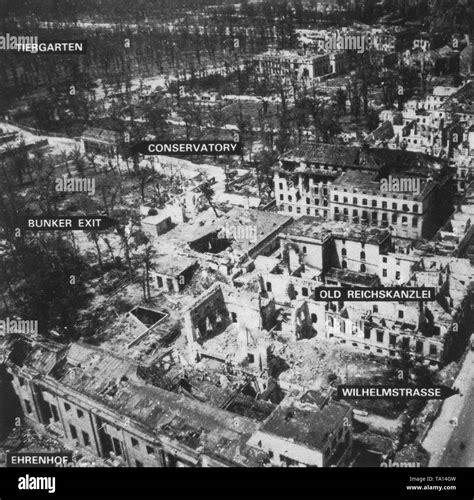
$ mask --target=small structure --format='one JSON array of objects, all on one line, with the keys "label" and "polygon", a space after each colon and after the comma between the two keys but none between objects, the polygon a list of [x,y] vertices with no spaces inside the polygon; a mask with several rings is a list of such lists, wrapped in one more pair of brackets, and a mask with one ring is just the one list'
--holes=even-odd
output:
[{"label": "small structure", "polygon": [[151,274],[153,282],[158,289],[164,290],[170,292],[178,292],[182,290],[191,279],[197,264],[195,260],[184,256],[164,255],[158,257],[155,267]]},{"label": "small structure", "polygon": [[5,131],[1,129],[0,130],[0,144],[3,144],[11,142],[16,141],[18,137],[18,132],[14,131]]},{"label": "small structure", "polygon": [[352,446],[352,411],[350,406],[342,402],[328,401],[321,397],[317,397],[319,405],[315,403],[315,398],[311,396],[316,391],[309,391],[298,401],[277,407],[271,415],[249,441],[249,444],[267,452],[271,463],[277,466],[295,467],[307,466],[318,467],[339,466],[347,462]]},{"label": "small structure", "polygon": [[144,216],[145,217],[151,216],[155,216],[159,213],[154,203],[150,202],[148,202],[139,206],[140,215]]},{"label": "small structure", "polygon": [[152,215],[144,218],[142,222],[142,226],[143,230],[153,236],[157,236],[164,233],[168,232],[172,227],[172,223],[170,215],[157,214],[159,215]]},{"label": "small structure", "polygon": [[118,144],[119,146],[120,135],[118,132],[97,128],[90,127],[81,135],[81,140],[83,143],[85,152],[92,154],[100,154],[113,155],[117,154]]}]

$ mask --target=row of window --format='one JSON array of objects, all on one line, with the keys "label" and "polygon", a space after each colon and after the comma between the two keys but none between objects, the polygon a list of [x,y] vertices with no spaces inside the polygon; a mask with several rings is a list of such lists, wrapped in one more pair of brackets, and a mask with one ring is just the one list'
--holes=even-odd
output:
[{"label": "row of window", "polygon": [[[82,438],[82,442],[85,447],[90,446],[90,438],[89,434],[85,431],[81,431]],[[78,433],[76,427],[72,424],[69,425],[69,426],[72,439],[78,440]]]},{"label": "row of window", "polygon": [[[383,330],[377,330],[377,342],[383,342]],[[341,320],[340,323],[340,330],[342,333],[346,333],[346,325],[345,321]],[[364,326],[365,338],[370,338],[370,327]],[[398,318],[403,320],[404,316],[404,310],[398,310]],[[374,304],[373,307],[373,313],[379,313],[378,305]],[[328,319],[328,324],[332,327],[334,323],[331,315]],[[354,324],[352,334],[354,334],[357,332],[357,328]]]},{"label": "row of window", "polygon": [[[140,449],[140,443],[136,438],[132,437],[131,438],[131,443],[132,447],[136,449]],[[155,451],[153,447],[149,445],[146,445],[146,451],[148,455],[154,455]]]},{"label": "row of window", "polygon": [[[371,349],[371,346],[367,345],[364,345],[364,349],[368,351],[372,350]],[[383,353],[383,349],[379,348],[377,348],[376,351],[378,354],[382,354]],[[352,345],[353,347],[358,348],[360,344],[356,342],[353,342]],[[391,350],[389,352],[390,356],[395,356],[395,351]],[[340,339],[340,343],[345,344],[346,342],[346,340],[344,339]],[[330,335],[330,337],[333,337],[333,335]]]},{"label": "row of window", "polygon": [[[302,210],[300,206],[297,206],[295,211],[297,214],[301,214],[302,212]],[[292,205],[287,205],[286,210],[289,212],[293,212],[293,208]],[[326,217],[328,216],[328,210],[325,210],[321,212],[323,216]],[[311,209],[307,207],[306,212],[307,215],[311,215]],[[314,214],[315,216],[319,214],[319,212],[316,208],[314,211]]]},{"label": "row of window", "polygon": [[[434,344],[429,344],[429,356],[437,356],[438,352],[437,346]],[[416,341],[415,352],[419,354],[423,354],[423,347],[424,343],[421,341]],[[408,349],[410,343],[408,337],[404,337],[402,340],[402,349]],[[390,333],[389,346],[396,346],[396,335]],[[377,331],[377,342],[382,344],[383,340],[383,331]],[[364,339],[370,339],[370,331],[364,331]],[[378,348],[376,350],[377,353],[382,354],[384,349]],[[354,342],[352,344],[353,347],[359,347],[360,343]],[[364,345],[364,349],[370,351],[371,347],[367,345]],[[395,351],[391,350],[389,352],[390,356],[395,356]],[[343,338],[339,342],[344,343],[346,342]],[[334,335],[330,335],[331,337]]]},{"label": "row of window", "polygon": [[[300,463],[284,455],[280,454],[279,457],[281,463],[285,463],[288,466],[293,465],[297,465]],[[274,455],[273,451],[269,450],[268,451],[268,455],[271,460],[274,456]],[[259,446],[261,446],[261,440],[259,443]]]},{"label": "row of window", "polygon": [[[302,287],[302,288],[301,292],[304,297],[308,297],[310,294],[310,290],[306,287]],[[272,290],[272,286],[271,282],[267,282],[266,284],[266,288],[268,292],[271,292]],[[312,314],[311,317],[313,323],[316,323],[317,321],[317,316],[314,314]]]},{"label": "row of window", "polygon": [[[78,418],[80,418],[80,419],[84,417],[84,412],[80,409],[76,409],[76,413]],[[67,413],[68,411],[68,414],[71,410],[71,405],[68,403],[64,403],[64,407]]]},{"label": "row of window", "polygon": [[[401,279],[401,275],[400,271],[396,271],[395,276],[395,280],[399,280]],[[388,276],[388,272],[386,268],[382,269],[382,275],[383,277],[387,277]]]},{"label": "row of window", "polygon": [[[314,203],[311,203],[311,199],[308,197],[306,197],[306,204],[310,205],[311,204],[318,205],[320,204],[320,200],[317,198],[314,199]],[[324,206],[328,206],[328,201],[327,199],[323,199],[322,201],[322,205]],[[287,201],[291,203],[293,200],[293,199],[292,195],[288,195],[287,200]],[[280,194],[280,198],[279,196],[280,201],[285,201],[285,198],[283,194]]]},{"label": "row of window", "polygon": [[[327,195],[328,193],[328,189],[327,187],[323,187],[321,190],[321,192],[323,195]],[[314,194],[318,194],[319,192],[319,187],[315,186],[312,188]],[[285,187],[282,181],[279,184],[279,189],[281,190],[285,190]]]},{"label": "row of window", "polygon": [[[360,260],[366,260],[366,253],[363,251],[361,251],[360,254]],[[343,257],[347,256],[347,250],[346,248],[342,248],[341,250],[341,254]]]},{"label": "row of window", "polygon": [[[77,430],[74,425],[70,424],[70,429],[71,435],[73,439],[77,439],[78,435]],[[83,441],[84,445],[88,446],[90,443],[89,435],[84,431],[82,431]],[[135,438],[131,436],[131,444],[133,448],[138,449],[140,445],[139,441]],[[154,454],[154,448],[148,445],[146,445],[147,454],[152,455]],[[78,418],[84,418],[84,413],[81,409],[76,409],[76,411]],[[64,403],[65,410],[69,413],[71,410],[71,405],[68,403]],[[56,407],[53,405],[51,405],[52,413],[57,415]],[[59,417],[56,418],[59,420]]]},{"label": "row of window", "polygon": [[[90,445],[90,438],[88,433],[82,430],[82,441],[85,447]],[[78,433],[76,427],[72,424],[68,427],[70,428],[70,432],[73,439],[78,439]],[[134,449],[139,449],[140,445],[139,441],[135,438],[131,436],[131,444]],[[114,441],[114,449],[118,451],[122,450],[121,443],[116,438],[112,438]],[[155,451],[153,447],[149,445],[146,445],[146,451],[148,455],[154,455]],[[137,464],[137,466],[143,466]]]},{"label": "row of window", "polygon": [[[48,403],[52,418],[55,422],[59,422],[60,420],[59,414],[56,405]],[[90,434],[82,429],[81,431],[82,444],[86,447],[91,445]],[[77,440],[79,439],[79,432],[75,425],[69,423],[69,429],[72,439]],[[114,443],[114,448],[118,454],[122,455],[121,450],[122,450],[120,440],[110,437]],[[30,401],[24,398],[25,407],[27,414],[31,414],[33,411]],[[136,438],[132,437],[130,438],[131,444],[134,449],[140,449],[140,443]],[[149,455],[155,455],[155,449],[149,445],[145,445],[146,453]],[[84,411],[77,409],[77,415],[80,419],[84,417]],[[67,412],[71,412],[71,405],[65,402],[64,407]],[[136,461],[137,468],[143,466],[139,461]]]},{"label": "row of window", "polygon": [[[365,264],[361,264],[360,267],[360,272],[364,272],[363,273],[367,272],[367,269]],[[342,260],[341,265],[342,269],[347,269],[347,262],[346,260]]]},{"label": "row of window", "polygon": [[[391,223],[396,224],[398,223],[398,214],[392,214]],[[369,215],[367,211],[361,211],[361,218],[367,220],[369,219]],[[418,227],[418,217],[412,217],[412,227]],[[408,216],[401,216],[401,224],[408,225]],[[388,222],[388,215],[382,212],[381,217],[382,222]],[[372,221],[377,221],[379,212],[372,212]],[[359,211],[355,208],[352,215],[355,219],[359,217]],[[335,207],[334,210],[335,217],[338,217],[340,213],[339,207]],[[349,210],[345,207],[342,212],[344,216],[349,217]]]},{"label": "row of window", "polygon": [[[167,290],[171,292],[176,291],[175,289],[173,280],[170,278],[166,278],[166,286]],[[164,279],[160,276],[156,276],[156,279],[157,287],[162,289],[165,288],[164,281]]]},{"label": "row of window", "polygon": [[[381,209],[388,209],[388,205],[387,201],[381,201]],[[374,208],[378,207],[377,200],[373,199],[371,202],[371,206]],[[416,213],[418,212],[418,204],[414,204],[412,207],[412,211]],[[366,198],[362,198],[362,206],[368,206],[368,201]],[[409,211],[409,208],[407,204],[402,204],[402,211]],[[398,203],[392,203],[392,210],[398,210]],[[352,201],[352,204],[359,205],[358,200],[355,196]],[[339,202],[339,196],[334,194],[333,202]],[[342,203],[349,203],[348,197],[343,197]]]},{"label": "row of window", "polygon": [[[340,319],[339,328],[342,333],[346,333],[346,325],[345,321],[341,320]],[[331,316],[328,316],[328,326],[330,327],[334,327],[335,323],[335,319]],[[398,310],[398,318],[403,320],[404,316],[404,311],[402,310]],[[373,312],[378,312],[378,306],[374,304],[373,308]]]}]

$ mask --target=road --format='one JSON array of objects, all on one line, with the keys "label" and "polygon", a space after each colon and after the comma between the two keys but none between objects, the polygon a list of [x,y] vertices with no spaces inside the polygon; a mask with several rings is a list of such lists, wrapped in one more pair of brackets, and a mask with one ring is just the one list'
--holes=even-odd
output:
[{"label": "road", "polygon": [[[474,467],[474,382],[471,380],[470,390],[464,395],[466,396],[463,408],[458,418],[458,425],[453,430],[451,437],[443,454],[439,465],[442,467]],[[460,444],[464,442],[465,448],[461,450]]]},{"label": "road", "polygon": [[[434,422],[423,443],[424,448],[431,454],[429,465],[431,467],[445,466],[474,467],[474,352],[469,350],[460,372],[454,384],[460,391],[460,395],[455,395],[445,400],[438,418]],[[460,449],[461,441],[465,445],[464,449]]]}]

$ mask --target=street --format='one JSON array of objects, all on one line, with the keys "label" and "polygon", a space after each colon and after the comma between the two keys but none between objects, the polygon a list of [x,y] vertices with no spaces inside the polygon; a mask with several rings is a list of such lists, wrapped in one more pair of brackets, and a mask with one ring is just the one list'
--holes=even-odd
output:
[{"label": "street", "polygon": [[[454,428],[450,439],[440,461],[439,465],[443,467],[474,467],[474,383],[471,378],[471,384],[468,392],[466,395],[464,405],[458,419],[458,425]],[[461,443],[465,444],[465,448],[461,449]],[[471,365],[474,363],[471,355]]]},{"label": "street", "polygon": [[[431,454],[429,465],[431,467],[443,466],[450,467],[468,467],[474,465],[474,359],[474,352],[469,350],[460,372],[454,384],[460,391],[460,395],[455,395],[445,400],[439,415],[433,424],[423,443],[424,448]],[[461,442],[465,446],[461,450]]]}]

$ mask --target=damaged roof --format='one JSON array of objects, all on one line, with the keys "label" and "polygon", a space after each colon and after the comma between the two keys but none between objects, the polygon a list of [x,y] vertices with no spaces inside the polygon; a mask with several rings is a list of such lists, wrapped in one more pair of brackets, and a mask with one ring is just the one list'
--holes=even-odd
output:
[{"label": "damaged roof", "polygon": [[[323,143],[309,143],[304,143],[280,156],[280,162],[290,162],[329,165],[338,169],[357,169],[378,171],[383,170],[389,173],[402,172],[407,175],[427,176],[447,165],[445,161],[439,158],[418,152],[380,148],[372,148],[367,145],[357,146],[336,145]],[[300,172],[312,172],[311,165],[298,166],[291,171]],[[317,171],[319,175],[325,171]],[[280,171],[280,167],[275,168]]]},{"label": "damaged roof", "polygon": [[114,144],[118,142],[120,138],[120,133],[114,131],[92,127],[85,129],[82,135],[82,139],[86,139]]},{"label": "damaged roof", "polygon": [[170,439],[178,441],[199,454],[206,453],[239,465],[253,465],[257,455],[246,443],[259,424],[251,419],[220,409],[178,392],[170,392],[162,388],[146,384],[137,374],[138,365],[117,355],[106,352],[98,348],[77,343],[66,346],[55,347],[37,344],[30,347],[26,357],[29,368],[37,369],[41,368],[45,377],[43,381],[47,383],[49,376],[64,387],[71,389],[85,395],[122,415],[130,417],[158,438],[165,436]]},{"label": "damaged roof", "polygon": [[284,235],[309,238],[320,240],[325,240],[330,234],[336,238],[341,238],[375,244],[379,244],[389,237],[389,233],[387,230],[374,227],[368,227],[340,220],[340,221],[329,220],[321,216],[310,216],[304,215],[285,229],[282,233]]},{"label": "damaged roof", "polygon": [[293,442],[302,444],[308,447],[322,451],[325,447],[329,438],[335,429],[337,429],[345,417],[349,417],[351,413],[351,409],[349,405],[340,402],[330,401],[320,411],[315,411],[314,407],[310,410],[296,404],[288,406],[278,406],[262,427],[260,431],[272,434]]},{"label": "damaged roof", "polygon": [[347,146],[322,143],[309,143],[304,143],[285,153],[279,158],[283,161],[303,161],[313,163],[327,164],[337,167],[345,167],[358,164],[359,158],[360,148],[353,146]]}]

